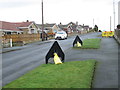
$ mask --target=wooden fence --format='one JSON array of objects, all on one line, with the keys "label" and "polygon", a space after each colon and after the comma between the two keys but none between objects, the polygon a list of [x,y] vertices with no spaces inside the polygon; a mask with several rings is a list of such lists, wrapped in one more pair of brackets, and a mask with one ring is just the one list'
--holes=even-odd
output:
[{"label": "wooden fence", "polygon": [[2,38],[3,40],[12,39],[12,42],[25,42],[26,43],[35,41],[39,41],[40,39],[40,34],[14,34],[12,35],[8,35],[2,36]]}]

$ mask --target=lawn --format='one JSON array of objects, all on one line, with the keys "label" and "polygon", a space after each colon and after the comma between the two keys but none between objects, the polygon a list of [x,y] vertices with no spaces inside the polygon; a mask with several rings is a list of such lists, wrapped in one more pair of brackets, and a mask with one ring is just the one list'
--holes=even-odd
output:
[{"label": "lawn", "polygon": [[[100,48],[101,39],[100,38],[97,38],[93,39],[87,39],[83,40],[83,47],[82,45],[81,49],[96,49]],[[75,46],[74,48],[76,48]]]},{"label": "lawn", "polygon": [[93,76],[94,69],[96,61],[94,60],[86,60],[84,61],[78,61],[66,62],[62,64],[57,65],[53,64],[44,64],[31,71],[19,78],[3,87],[4,88],[91,88],[91,84]]}]

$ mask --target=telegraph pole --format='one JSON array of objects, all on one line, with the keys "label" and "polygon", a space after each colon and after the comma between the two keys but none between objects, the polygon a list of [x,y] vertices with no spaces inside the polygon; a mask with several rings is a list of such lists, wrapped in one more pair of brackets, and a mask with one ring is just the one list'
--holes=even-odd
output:
[{"label": "telegraph pole", "polygon": [[118,26],[120,23],[120,0],[118,3]]},{"label": "telegraph pole", "polygon": [[115,0],[113,0],[113,8],[114,20],[114,31],[115,29]]},{"label": "telegraph pole", "polygon": [[44,41],[44,22],[43,9],[43,0],[42,1],[42,41]]},{"label": "telegraph pole", "polygon": [[110,17],[110,32],[111,30],[111,15]]},{"label": "telegraph pole", "polygon": [[93,28],[94,26],[94,17],[93,19]]}]

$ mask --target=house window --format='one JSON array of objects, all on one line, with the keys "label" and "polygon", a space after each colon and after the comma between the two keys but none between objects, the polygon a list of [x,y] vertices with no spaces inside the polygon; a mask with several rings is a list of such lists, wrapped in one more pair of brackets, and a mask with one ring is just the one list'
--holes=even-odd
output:
[{"label": "house window", "polygon": [[12,33],[10,32],[5,32],[6,35],[10,35]]},{"label": "house window", "polygon": [[34,33],[34,29],[31,29],[31,33]]},{"label": "house window", "polygon": [[58,32],[56,31],[58,30],[54,30],[54,33]]},{"label": "house window", "polygon": [[29,27],[32,28],[32,26]]}]

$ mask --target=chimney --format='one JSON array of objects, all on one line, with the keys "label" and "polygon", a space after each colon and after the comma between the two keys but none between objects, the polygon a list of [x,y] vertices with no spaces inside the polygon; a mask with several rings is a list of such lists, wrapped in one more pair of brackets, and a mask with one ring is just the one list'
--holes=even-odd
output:
[{"label": "chimney", "polygon": [[26,22],[29,22],[29,20],[26,20]]},{"label": "chimney", "polygon": [[78,25],[78,21],[76,21],[76,25]]}]

